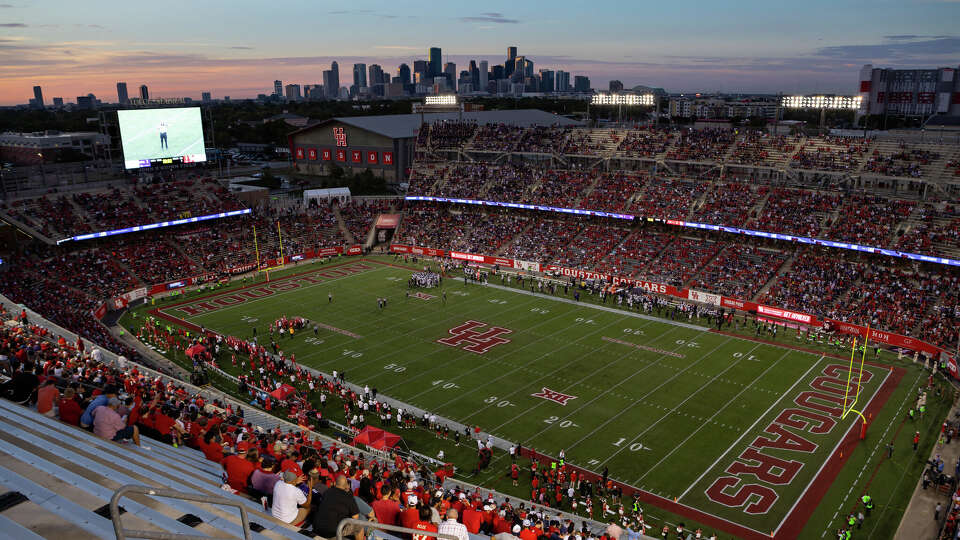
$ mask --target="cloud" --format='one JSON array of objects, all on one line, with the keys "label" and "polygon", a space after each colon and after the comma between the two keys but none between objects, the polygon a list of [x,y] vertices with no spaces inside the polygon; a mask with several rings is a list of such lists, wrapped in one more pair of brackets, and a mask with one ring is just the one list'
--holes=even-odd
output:
[{"label": "cloud", "polygon": [[102,29],[106,28],[102,25],[98,24],[89,24],[75,23],[73,26],[80,28],[85,28]]},{"label": "cloud", "polygon": [[475,16],[467,16],[458,18],[462,22],[475,22],[486,23],[509,24],[515,24],[520,22],[519,20],[507,18],[501,13],[497,12],[488,12]]},{"label": "cloud", "polygon": [[251,50],[255,49],[253,47],[245,46],[231,46],[230,49],[237,50]]},{"label": "cloud", "polygon": [[888,43],[865,45],[845,45],[824,47],[815,51],[815,56],[834,58],[844,58],[851,61],[874,60],[919,60],[925,57],[931,61],[930,56],[946,56],[960,54],[960,37],[937,37],[930,39],[898,39]]},{"label": "cloud", "polygon": [[0,4],[0,8],[14,8],[14,6],[10,4]]},{"label": "cloud", "polygon": [[369,10],[365,9],[361,10],[357,9],[358,10],[337,10],[328,12],[328,14],[333,15],[344,15],[348,14],[352,15],[361,14],[366,14],[373,13],[373,10]]},{"label": "cloud", "polygon": [[27,26],[26,24],[20,23],[0,23],[0,27],[5,28],[26,28]]},{"label": "cloud", "polygon": [[953,37],[946,35],[936,35],[932,36],[926,35],[904,34],[906,35],[889,35],[883,36],[883,40],[898,41],[910,41],[924,39],[940,39]]}]

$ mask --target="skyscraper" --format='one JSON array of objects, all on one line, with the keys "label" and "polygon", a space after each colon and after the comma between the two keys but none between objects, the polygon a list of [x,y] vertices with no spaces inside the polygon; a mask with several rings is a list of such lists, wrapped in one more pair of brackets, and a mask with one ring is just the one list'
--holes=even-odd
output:
[{"label": "skyscraper", "polygon": [[[353,83],[358,89],[364,87],[368,87],[367,70],[367,66],[363,63],[355,63],[353,66]],[[380,81],[370,80],[371,84],[375,84]]]},{"label": "skyscraper", "polygon": [[285,96],[288,101],[300,101],[301,97],[301,90],[299,84],[289,84],[285,86]]},{"label": "skyscraper", "polygon": [[53,106],[57,108],[62,108],[63,106],[63,98],[61,97],[54,97],[53,100]]},{"label": "skyscraper", "polygon": [[149,93],[148,88],[146,84],[144,84],[140,86],[140,95],[141,99],[145,102],[149,100]]},{"label": "skyscraper", "polygon": [[413,73],[414,75],[413,82],[424,84],[429,78],[429,63],[424,60],[415,60],[414,63]]},{"label": "skyscraper", "polygon": [[515,61],[517,57],[517,47],[513,46],[507,48],[507,58],[504,63],[504,76],[509,78],[513,74],[516,62]]},{"label": "skyscraper", "polygon": [[571,88],[570,87],[570,75],[568,71],[558,70],[555,75],[556,81],[555,87],[557,92],[569,92]]},{"label": "skyscraper", "polygon": [[551,93],[555,91],[555,80],[554,71],[550,70],[542,69],[539,71],[540,81],[540,92]]},{"label": "skyscraper", "polygon": [[410,68],[406,63],[402,63],[398,68],[398,76],[400,80],[399,82],[404,85],[408,85],[412,83],[411,76],[411,72]]},{"label": "skyscraper", "polygon": [[456,89],[456,75],[457,77],[456,64],[453,62],[447,62],[444,66],[442,75],[447,78],[447,86],[452,89]]},{"label": "skyscraper", "polygon": [[211,92],[202,92],[201,95],[201,101],[204,103],[208,103],[212,101],[211,94]]},{"label": "skyscraper", "polygon": [[41,86],[33,86],[33,90],[36,102],[36,106],[39,108],[45,108],[42,92]]},{"label": "skyscraper", "polygon": [[[325,93],[329,98],[337,99],[339,96],[340,83],[338,62],[334,61],[331,64],[331,68],[328,72],[324,72],[325,77],[324,82]],[[327,73],[329,73],[329,78],[327,77]]]},{"label": "skyscraper", "polygon": [[280,80],[275,80],[274,83],[274,90],[273,95],[277,97],[283,97],[283,88],[282,81]]},{"label": "skyscraper", "polygon": [[488,82],[488,75],[489,77],[488,68],[488,63],[485,59],[479,63],[479,78],[476,90],[483,92],[487,92]]},{"label": "skyscraper", "polygon": [[116,86],[117,86],[118,103],[121,105],[125,105],[129,103],[128,91],[126,82],[118,82]]},{"label": "skyscraper", "polygon": [[586,93],[591,91],[590,82],[589,78],[585,76],[574,76],[574,91],[580,93]]},{"label": "skyscraper", "polygon": [[438,76],[442,73],[441,60],[441,49],[437,47],[429,48],[429,58],[428,77],[434,77]]},{"label": "skyscraper", "polygon": [[611,80],[609,83],[609,92],[622,92],[624,87],[622,82],[618,80]]},{"label": "skyscraper", "polygon": [[372,87],[380,84],[388,82],[385,77],[382,68],[379,64],[371,64],[369,67],[369,85]]}]

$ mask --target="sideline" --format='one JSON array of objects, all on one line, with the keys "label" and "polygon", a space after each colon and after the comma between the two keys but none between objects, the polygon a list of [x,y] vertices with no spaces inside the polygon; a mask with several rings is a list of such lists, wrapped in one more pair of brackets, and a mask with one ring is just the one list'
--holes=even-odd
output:
[{"label": "sideline", "polygon": [[522,289],[489,283],[482,286],[496,289],[550,300],[616,314],[677,326],[688,329],[699,331],[709,330],[709,327],[687,323],[680,322],[641,313],[635,313],[627,310],[581,302],[566,298],[563,298],[541,293],[533,292]]}]

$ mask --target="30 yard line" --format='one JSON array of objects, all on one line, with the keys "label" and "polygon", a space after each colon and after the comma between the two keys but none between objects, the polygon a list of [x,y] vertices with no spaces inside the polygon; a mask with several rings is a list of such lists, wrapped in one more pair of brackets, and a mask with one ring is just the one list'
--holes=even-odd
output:
[{"label": "30 yard line", "polygon": [[739,436],[706,470],[678,497],[678,501],[684,497],[694,487],[735,447],[736,447],[744,436],[753,431],[757,424],[779,403],[802,381],[805,380],[809,373],[821,363],[825,357],[821,355],[803,375],[796,380],[793,385],[789,388],[776,400],[771,405],[764,413],[759,416],[755,422]]}]

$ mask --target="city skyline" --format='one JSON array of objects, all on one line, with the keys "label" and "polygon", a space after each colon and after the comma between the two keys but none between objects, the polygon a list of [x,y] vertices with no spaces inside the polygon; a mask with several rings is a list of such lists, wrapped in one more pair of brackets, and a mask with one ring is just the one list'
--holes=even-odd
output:
[{"label": "city skyline", "polygon": [[[641,5],[617,1],[584,13],[581,5],[563,1],[544,7],[493,1],[476,8],[460,5],[431,6],[427,13],[417,3],[355,2],[347,10],[295,1],[282,10],[244,1],[225,7],[190,4],[189,18],[174,5],[111,5],[109,10],[80,11],[75,4],[54,0],[43,5],[0,4],[0,62],[6,69],[0,84],[1,105],[27,104],[34,86],[41,86],[49,105],[52,95],[70,100],[92,93],[105,101],[114,102],[117,81],[148,85],[152,97],[198,96],[209,90],[213,97],[249,98],[268,91],[274,78],[299,84],[319,84],[333,60],[341,64],[340,85],[350,86],[353,64],[378,64],[393,77],[399,65],[427,59],[430,46],[443,49],[442,64],[453,62],[461,69],[473,60],[502,65],[507,46],[516,46],[540,68],[589,76],[594,88],[603,89],[615,78],[627,88],[642,84],[679,92],[702,91],[743,92],[854,93],[858,69],[867,62],[882,67],[956,67],[960,61],[960,40],[951,24],[960,14],[960,2],[913,0],[870,4],[811,2],[804,7],[812,13],[819,9],[831,14],[801,22],[790,9],[753,1],[699,5]],[[214,18],[221,24],[211,25],[204,21]]]}]

